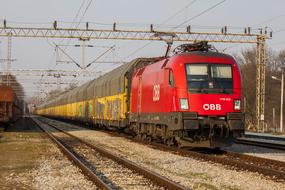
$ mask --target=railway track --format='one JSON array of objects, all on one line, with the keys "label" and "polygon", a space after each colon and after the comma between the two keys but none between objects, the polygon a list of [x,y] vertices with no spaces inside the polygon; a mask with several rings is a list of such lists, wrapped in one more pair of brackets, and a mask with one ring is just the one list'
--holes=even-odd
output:
[{"label": "railway track", "polygon": [[285,164],[284,162],[268,159],[247,155],[233,152],[217,150],[207,149],[198,150],[184,149],[178,149],[175,147],[170,147],[163,144],[150,142],[145,144],[151,144],[153,148],[157,148],[161,150],[170,151],[176,154],[189,157],[200,160],[205,161],[216,163],[228,166],[232,169],[233,168],[244,171],[257,172],[265,176],[277,181],[285,181]]},{"label": "railway track", "polygon": [[280,142],[285,141],[285,136],[277,135],[268,134],[262,133],[246,132],[245,135],[246,138],[250,138],[259,139],[267,140],[282,141]]},{"label": "railway track", "polygon": [[179,149],[176,147],[167,146],[167,145],[155,142],[149,142],[143,141],[139,139],[135,139],[127,135],[123,134],[119,134],[112,131],[107,132],[113,135],[127,138],[135,142],[151,146],[152,148],[161,150],[165,151],[169,151],[176,154],[200,160],[205,161],[216,163],[228,166],[237,170],[245,171],[256,172],[274,180],[285,182],[285,163],[281,161],[273,160],[254,156],[227,151],[208,149]]},{"label": "railway track", "polygon": [[256,146],[261,147],[273,149],[280,150],[285,150],[285,143],[277,143],[277,142],[259,139],[245,138],[238,138],[240,139],[236,139],[235,142],[236,144],[240,144]]},{"label": "railway track", "polygon": [[59,147],[62,151],[74,164],[80,168],[83,173],[101,189],[126,189],[130,188],[145,189],[189,189],[164,177],[140,166],[130,161],[116,155],[98,146],[89,143],[59,128],[55,125],[45,120],[33,118],[38,125]]},{"label": "railway track", "polygon": [[103,131],[115,136],[127,138],[132,141],[135,142],[150,146],[155,149],[171,152],[176,154],[200,160],[209,162],[216,163],[228,166],[232,169],[233,168],[244,171],[256,172],[274,180],[279,181],[285,181],[285,163],[280,161],[274,160],[242,154],[233,152],[209,149],[179,149],[175,147],[168,146],[160,143],[143,141],[142,140],[133,138],[128,135],[122,133],[118,133],[113,131]]}]

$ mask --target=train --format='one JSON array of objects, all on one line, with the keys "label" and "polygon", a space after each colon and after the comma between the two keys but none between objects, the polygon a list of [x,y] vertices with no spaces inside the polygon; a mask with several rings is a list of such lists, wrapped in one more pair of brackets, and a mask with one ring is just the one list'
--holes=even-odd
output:
[{"label": "train", "polygon": [[17,119],[23,114],[23,101],[18,98],[15,92],[12,87],[13,86],[1,85],[0,86],[0,126],[3,125],[5,125],[16,120]]},{"label": "train", "polygon": [[37,107],[36,114],[49,117],[72,120],[89,123],[97,127],[110,127],[128,132],[141,139],[150,141],[155,140],[171,146],[186,147],[205,147],[216,148],[233,145],[234,139],[244,135],[244,117],[241,99],[242,92],[240,71],[237,63],[232,56],[213,50],[213,47],[206,42],[199,42],[191,44],[182,44],[175,48],[171,56],[144,58],[137,58],[101,76],[55,98]]}]

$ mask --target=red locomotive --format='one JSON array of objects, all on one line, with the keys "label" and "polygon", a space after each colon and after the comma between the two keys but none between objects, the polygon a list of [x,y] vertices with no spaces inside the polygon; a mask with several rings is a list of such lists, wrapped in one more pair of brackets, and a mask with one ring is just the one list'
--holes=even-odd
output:
[{"label": "red locomotive", "polygon": [[200,43],[180,45],[176,48],[173,56],[156,58],[139,58],[117,68],[110,72],[48,102],[37,109],[38,114],[87,122],[100,126],[110,126],[130,131],[140,138],[151,140],[160,140],[170,145],[208,147],[219,147],[230,145],[235,138],[244,135],[244,121],[241,109],[241,80],[238,66],[233,57],[228,55],[212,51],[206,41]]},{"label": "red locomotive", "polygon": [[[241,111],[241,80],[238,66],[234,59],[228,55],[209,51],[209,47],[205,41],[194,45],[183,45],[178,48],[178,52],[173,56],[162,60],[137,70],[133,75],[132,82],[132,90],[130,123],[134,125],[134,130],[139,134],[155,136],[164,136],[164,141],[170,144],[176,143],[183,146],[192,143],[193,146],[219,147],[231,144],[233,137],[241,136],[244,132],[244,128],[243,115]],[[160,125],[159,126],[142,124],[147,122]]]}]

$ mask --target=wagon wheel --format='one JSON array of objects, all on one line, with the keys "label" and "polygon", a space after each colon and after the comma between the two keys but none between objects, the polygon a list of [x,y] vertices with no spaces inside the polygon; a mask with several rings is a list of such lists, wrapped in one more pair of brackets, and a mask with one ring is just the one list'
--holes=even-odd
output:
[{"label": "wagon wheel", "polygon": [[175,145],[174,140],[174,138],[170,137],[172,138],[168,138],[164,140],[164,144],[165,144],[170,147],[170,146],[174,146]]},{"label": "wagon wheel", "polygon": [[143,140],[146,141],[148,140],[148,135],[147,134],[143,134]]},{"label": "wagon wheel", "polygon": [[183,144],[180,139],[174,139],[174,144],[179,148],[177,149],[181,149],[183,146]]},{"label": "wagon wheel", "polygon": [[148,142],[152,142],[153,138],[151,136],[147,136],[146,139]]},{"label": "wagon wheel", "polygon": [[143,134],[140,133],[136,135],[136,138],[140,140],[144,139],[143,138]]}]

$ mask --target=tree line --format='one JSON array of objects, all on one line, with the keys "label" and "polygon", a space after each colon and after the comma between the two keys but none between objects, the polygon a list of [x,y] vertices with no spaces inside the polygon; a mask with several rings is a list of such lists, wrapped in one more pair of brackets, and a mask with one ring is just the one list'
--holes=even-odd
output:
[{"label": "tree line", "polygon": [[[274,51],[268,48],[266,50],[266,76],[265,89],[266,87],[265,96],[265,117],[266,129],[264,130],[271,131],[275,131],[275,127],[279,129],[280,123],[280,106],[281,82],[272,78],[273,75],[281,80],[281,67],[284,66],[285,60],[285,51]],[[255,130],[256,118],[256,111],[255,107],[256,93],[256,48],[251,48],[244,50],[238,55],[234,55],[240,67],[242,79],[242,87],[244,104],[244,108],[246,124],[247,129]],[[273,110],[275,110],[275,118],[273,121]]]}]

